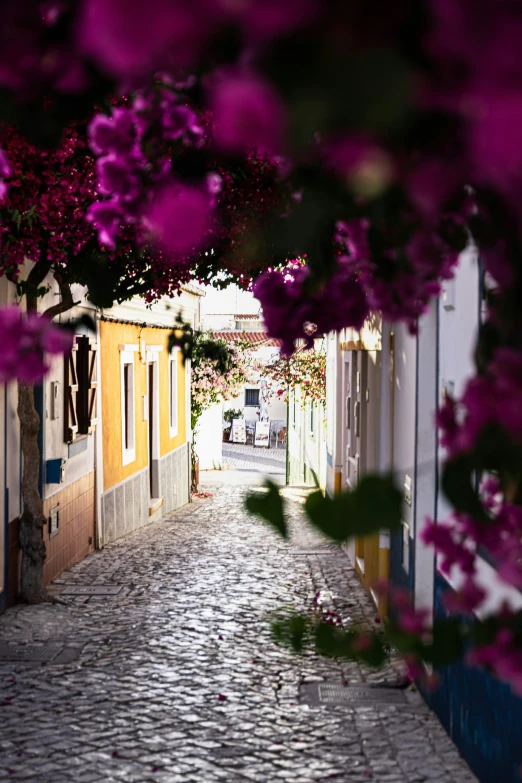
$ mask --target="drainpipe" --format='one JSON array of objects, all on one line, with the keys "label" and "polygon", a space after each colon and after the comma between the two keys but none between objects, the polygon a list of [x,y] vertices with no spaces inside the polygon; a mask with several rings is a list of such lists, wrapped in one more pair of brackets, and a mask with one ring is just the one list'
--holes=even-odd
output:
[{"label": "drainpipe", "polygon": [[96,358],[97,387],[96,398],[96,407],[97,425],[94,431],[94,445],[95,455],[94,459],[95,463],[94,467],[95,471],[95,540],[94,545],[96,549],[102,549],[105,543],[104,534],[104,523],[102,509],[102,496],[104,492],[104,484],[103,475],[104,471],[103,458],[103,412],[102,397],[104,385],[109,380],[102,377],[102,368],[101,363],[102,345],[100,320],[101,312],[97,309],[95,313],[97,351]]},{"label": "drainpipe", "polygon": [[289,450],[289,433],[290,411],[290,385],[287,388],[287,395],[286,428],[286,477],[285,482],[288,486],[290,482],[290,473]]}]

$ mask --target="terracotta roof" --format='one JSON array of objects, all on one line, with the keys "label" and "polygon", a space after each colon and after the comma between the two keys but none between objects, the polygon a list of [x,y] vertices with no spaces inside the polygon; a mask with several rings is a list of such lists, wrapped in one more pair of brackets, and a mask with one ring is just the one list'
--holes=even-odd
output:
[{"label": "terracotta roof", "polygon": [[226,341],[231,342],[239,340],[249,342],[256,346],[279,347],[281,346],[281,341],[275,338],[271,338],[264,332],[231,331],[214,331],[212,335],[216,338],[220,338]]}]

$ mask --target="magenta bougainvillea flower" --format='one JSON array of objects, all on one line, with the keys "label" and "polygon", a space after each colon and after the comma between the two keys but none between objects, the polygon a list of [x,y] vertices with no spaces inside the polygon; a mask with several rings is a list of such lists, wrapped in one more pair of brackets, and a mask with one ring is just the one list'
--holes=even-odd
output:
[{"label": "magenta bougainvillea flower", "polygon": [[49,355],[64,354],[72,349],[73,335],[71,331],[57,326],[47,319],[32,312],[23,315],[17,306],[11,306],[0,310],[0,332],[3,338],[3,345],[0,357],[0,382],[5,383],[15,379],[28,383],[39,381],[49,369]]},{"label": "magenta bougainvillea flower", "polygon": [[260,277],[254,286],[254,293],[263,305],[263,315],[269,335],[281,340],[283,354],[292,355],[296,340],[303,339],[309,348],[313,345],[314,335],[319,335],[350,326],[360,329],[369,313],[365,292],[347,259],[339,259],[337,271],[314,292],[306,289],[307,282],[310,272],[308,267],[299,268],[287,273],[275,271],[268,272]]},{"label": "magenta bougainvillea flower", "polygon": [[285,127],[286,123],[284,105],[271,84],[258,75],[248,71],[230,70],[214,75],[209,90],[209,102],[213,123],[213,139],[218,148],[226,152],[238,153],[247,151],[254,147],[274,155],[283,152]]},{"label": "magenta bougainvillea flower", "polygon": [[194,62],[209,31],[209,26],[212,16],[204,3],[197,0],[133,0],[132,4],[125,0],[84,0],[83,12],[78,24],[78,37],[81,50],[112,75],[124,79],[141,76],[156,68],[190,65]]},{"label": "magenta bougainvillea flower", "polygon": [[148,213],[147,218],[153,232],[157,234],[162,244],[167,250],[184,255],[195,251],[205,238],[206,232],[210,229],[212,221],[212,211],[210,195],[203,188],[172,182],[164,187],[157,195]]}]

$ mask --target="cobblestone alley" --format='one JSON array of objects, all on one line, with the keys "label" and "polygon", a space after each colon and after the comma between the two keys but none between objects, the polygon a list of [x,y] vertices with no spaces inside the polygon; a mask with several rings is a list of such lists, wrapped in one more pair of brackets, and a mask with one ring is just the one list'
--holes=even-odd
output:
[{"label": "cobblestone alley", "polygon": [[270,475],[272,479],[276,476],[285,476],[286,470],[286,449],[263,449],[248,445],[228,443],[223,444],[223,459],[225,467],[237,471],[253,473],[260,472]]},{"label": "cobblestone alley", "polygon": [[[326,661],[312,654],[300,659],[271,641],[267,613],[285,606],[305,607],[316,590],[333,591],[336,609],[344,616],[375,623],[375,611],[342,552],[324,548],[322,554],[295,553],[296,549],[318,550],[318,543],[300,521],[299,492],[286,489],[292,503],[294,539],[290,545],[280,541],[265,525],[246,516],[242,502],[245,486],[212,486],[213,498],[201,499],[86,559],[56,581],[51,589],[59,603],[33,607],[16,606],[0,618],[2,729],[0,739],[0,781],[22,780],[28,783],[238,783],[243,781],[309,783],[319,781],[394,783],[434,782],[471,783],[474,779],[442,728],[416,693],[402,691],[404,703],[355,703],[346,707],[315,703],[304,694],[322,680],[339,685],[398,681],[397,663],[377,674],[369,674],[355,665]],[[20,661],[6,664],[9,652]]]}]

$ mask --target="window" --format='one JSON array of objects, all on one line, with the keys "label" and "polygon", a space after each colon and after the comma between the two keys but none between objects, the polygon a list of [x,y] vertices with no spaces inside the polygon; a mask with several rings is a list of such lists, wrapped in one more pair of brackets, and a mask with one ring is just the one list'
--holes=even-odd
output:
[{"label": "window", "polygon": [[122,425],[122,463],[124,466],[132,462],[136,459],[135,439],[135,390],[134,367],[134,351],[122,350],[120,354],[121,384],[121,403]]},{"label": "window", "polygon": [[97,388],[96,373],[96,358],[97,344],[85,335],[76,335],[74,344],[70,354],[65,358],[64,371],[64,400],[65,404],[64,417],[64,439],[66,443],[71,443],[81,436],[90,434],[95,428],[97,422],[96,413],[96,392]]},{"label": "window", "polygon": [[245,407],[258,407],[259,403],[260,389],[245,389]]},{"label": "window", "polygon": [[173,438],[178,434],[178,349],[176,349],[169,355],[169,368],[168,372],[169,382],[169,417],[170,437]]},{"label": "window", "polygon": [[133,365],[129,363],[124,364],[124,446],[127,450],[132,448],[134,443],[134,439],[133,424],[132,420],[133,416],[132,406],[133,400]]}]

